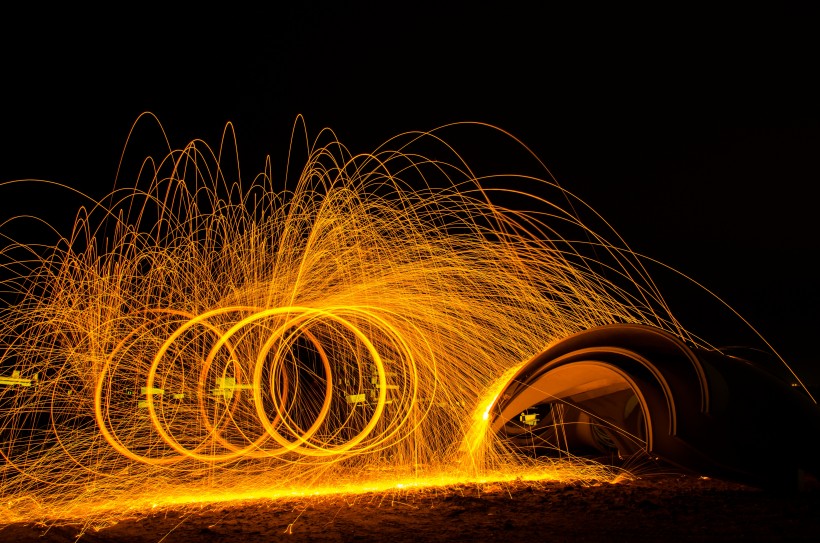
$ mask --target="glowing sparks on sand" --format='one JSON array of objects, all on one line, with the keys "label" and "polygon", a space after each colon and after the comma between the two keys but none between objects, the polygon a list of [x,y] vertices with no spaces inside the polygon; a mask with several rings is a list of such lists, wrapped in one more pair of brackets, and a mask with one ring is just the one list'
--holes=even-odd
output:
[{"label": "glowing sparks on sand", "polygon": [[[682,334],[636,257],[587,228],[574,211],[585,206],[551,181],[510,175],[479,178],[440,136],[440,131],[399,135],[370,154],[353,155],[327,132],[320,134],[296,183],[287,186],[268,168],[249,183],[229,171],[224,144],[215,152],[200,140],[145,163],[134,181],[81,210],[69,235],[45,244],[21,242],[4,233],[0,394],[0,493],[8,519],[90,514],[155,503],[378,488],[536,475],[574,479],[615,477],[603,467],[585,463],[539,463],[523,458],[487,429],[487,412],[506,376],[552,342],[589,327],[616,322],[646,323]],[[528,207],[516,209],[493,202],[513,198]],[[21,217],[5,222],[7,228],[27,220]]]}]

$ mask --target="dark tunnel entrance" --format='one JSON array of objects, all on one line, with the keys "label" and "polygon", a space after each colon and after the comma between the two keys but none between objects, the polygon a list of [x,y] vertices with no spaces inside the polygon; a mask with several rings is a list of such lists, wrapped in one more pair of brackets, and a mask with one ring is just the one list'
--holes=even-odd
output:
[{"label": "dark tunnel entrance", "polygon": [[614,369],[594,360],[556,369],[538,385],[529,387],[504,409],[494,421],[493,429],[523,453],[535,455],[559,455],[568,452],[574,455],[600,457],[623,460],[646,450],[647,418],[642,401],[629,379]]},{"label": "dark tunnel entrance", "polygon": [[523,365],[505,385],[489,412],[491,430],[522,453],[537,455],[564,454],[610,458],[613,464],[642,456],[687,471],[762,487],[783,489],[799,487],[807,477],[816,481],[820,473],[820,448],[805,436],[820,435],[820,409],[808,392],[782,379],[782,373],[730,354],[689,346],[671,333],[646,325],[614,324],[583,331],[554,344]]}]

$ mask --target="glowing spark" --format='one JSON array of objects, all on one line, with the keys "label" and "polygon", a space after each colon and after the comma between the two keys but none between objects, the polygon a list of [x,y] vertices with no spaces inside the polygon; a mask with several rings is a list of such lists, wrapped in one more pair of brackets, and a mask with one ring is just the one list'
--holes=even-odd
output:
[{"label": "glowing spark", "polygon": [[[296,182],[286,186],[266,169],[248,185],[231,170],[224,148],[215,153],[199,140],[144,165],[129,188],[120,188],[79,211],[73,231],[52,242],[26,243],[3,231],[2,262],[7,303],[0,313],[0,429],[0,500],[10,503],[6,518],[20,519],[112,514],[118,506],[157,507],[159,495],[169,504],[320,491],[331,481],[346,481],[331,488],[388,488],[490,477],[518,477],[539,465],[513,454],[486,424],[502,386],[524,362],[550,343],[591,326],[616,322],[645,323],[680,331],[636,256],[591,231],[572,210],[584,205],[551,181],[512,176],[478,179],[437,133],[400,135],[371,154],[351,155],[340,142],[315,143]],[[538,468],[541,477],[607,477],[605,468]],[[531,209],[513,209],[491,202],[495,196],[529,201]],[[443,156],[427,158],[420,149],[437,144]],[[28,219],[19,216],[4,223],[6,229]],[[37,502],[38,508],[23,506],[22,496]]]}]

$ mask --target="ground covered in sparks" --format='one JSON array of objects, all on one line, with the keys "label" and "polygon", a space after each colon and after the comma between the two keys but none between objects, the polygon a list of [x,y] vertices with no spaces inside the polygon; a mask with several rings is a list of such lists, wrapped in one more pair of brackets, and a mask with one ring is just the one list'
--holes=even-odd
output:
[{"label": "ground covered in sparks", "polygon": [[525,482],[461,485],[423,489],[214,504],[189,508],[157,509],[101,528],[59,523],[50,526],[15,524],[0,527],[0,542],[62,542],[99,542],[183,542],[187,543],[281,541],[416,541],[600,541],[623,540],[640,541],[815,540],[820,531],[820,491],[814,489],[792,494],[767,492],[736,484],[679,474],[651,475],[613,484],[583,485]]}]

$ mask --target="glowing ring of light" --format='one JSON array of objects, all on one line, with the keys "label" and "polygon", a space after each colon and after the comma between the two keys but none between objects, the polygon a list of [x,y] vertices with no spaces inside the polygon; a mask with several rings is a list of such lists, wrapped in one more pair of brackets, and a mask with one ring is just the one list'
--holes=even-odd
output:
[{"label": "glowing ring of light", "polygon": [[[386,313],[381,309],[362,306],[340,308],[364,316],[368,321],[375,322],[380,330],[389,332],[389,340],[400,354],[405,357],[406,371],[403,376],[410,378],[411,383],[410,387],[411,393],[407,406],[400,411],[404,414],[399,422],[390,426],[390,431],[382,433],[379,438],[370,443],[357,448],[356,452],[358,453],[386,448],[396,443],[388,442],[389,438],[397,434],[409,419],[413,408],[416,404],[418,388],[418,373],[413,350],[407,343],[402,335],[395,326],[377,314],[377,312]],[[386,378],[384,383],[380,382],[379,388],[386,393]],[[429,359],[434,369],[435,365],[435,357],[430,355]],[[425,416],[426,412],[418,418],[417,426]],[[430,394],[435,395],[435,385]],[[307,445],[317,447],[308,441]],[[424,337],[424,333],[419,333],[419,337]],[[408,323],[411,327],[416,328],[412,323]],[[433,379],[434,386],[437,380]]]},{"label": "glowing ring of light", "polygon": [[[314,446],[309,441],[315,434],[324,422],[329,412],[333,397],[333,374],[330,362],[317,338],[309,332],[309,328],[299,326],[289,334],[287,339],[280,342],[273,359],[274,363],[270,373],[271,395],[275,390],[274,383],[277,369],[283,359],[282,354],[285,346],[290,345],[303,334],[318,348],[325,372],[325,390],[323,404],[316,419],[308,429],[295,428],[296,423],[288,414],[288,409],[282,410],[282,402],[272,401],[276,416],[273,422],[268,420],[267,415],[260,419],[267,432],[266,420],[270,423],[270,427],[275,428],[277,421],[288,429],[293,436],[302,436],[296,438],[299,443]],[[273,343],[282,339],[285,331],[296,321],[304,320],[305,316],[299,316],[289,321],[283,325],[272,334],[260,350],[254,368],[254,383],[261,383],[261,369],[257,378],[256,369],[260,364],[264,370],[264,361],[268,354]],[[276,454],[293,450],[289,446],[277,449]],[[265,411],[260,401],[256,401],[257,413]],[[261,399],[261,387],[257,387],[253,390],[260,390],[259,397]],[[284,400],[286,396],[284,391],[280,398]],[[282,376],[286,379],[287,374],[282,371]],[[312,316],[306,318],[312,321]],[[294,424],[289,424],[288,419]],[[279,331],[284,332],[278,335]]]},{"label": "glowing ring of light", "polygon": [[[260,351],[252,380],[257,414],[267,433],[243,448],[234,450],[230,453],[204,455],[183,447],[163,428],[156,411],[153,399],[149,394],[146,402],[152,424],[166,443],[181,455],[205,462],[214,462],[230,460],[242,456],[250,455],[254,451],[260,451],[267,455],[276,455],[293,451],[309,456],[322,456],[335,455],[349,450],[366,438],[378,422],[384,409],[386,394],[386,380],[384,367],[379,353],[365,334],[350,322],[328,311],[294,306],[259,311],[239,321],[223,334],[211,350],[206,361],[207,368],[216,354],[236,332],[252,322],[271,316],[298,314],[272,333]],[[316,316],[322,316],[338,322],[353,333],[366,347],[376,365],[379,381],[379,398],[371,419],[361,432],[342,445],[328,449],[319,448],[307,442],[322,424],[328,412],[332,398],[332,371],[326,356],[323,360],[327,374],[325,401],[313,425],[293,442],[287,441],[275,428],[262,407],[261,389],[259,385],[265,359],[271,347],[287,330],[309,318]],[[189,328],[217,314],[258,309],[247,306],[236,306],[213,310],[199,315],[185,323],[166,339],[155,356],[148,373],[146,387],[153,388],[160,361],[174,341]],[[281,448],[273,450],[261,449],[259,445],[272,436]],[[308,444],[315,449],[305,448],[301,444]],[[355,313],[355,309],[345,308]]]},{"label": "glowing ring of light", "polygon": [[[94,413],[98,428],[109,445],[123,455],[136,461],[152,465],[167,465],[175,463],[182,459],[183,455],[169,456],[158,458],[152,458],[135,453],[121,442],[108,428],[103,412],[102,397],[103,385],[115,356],[138,331],[154,323],[144,321],[119,342],[114,348],[103,364],[95,384],[94,403]],[[166,313],[180,316],[189,317],[189,313],[168,309],[150,309],[145,312]],[[146,398],[150,413],[153,404],[153,394],[148,394]],[[108,402],[104,412],[108,413]]]},{"label": "glowing ring of light", "polygon": [[[152,396],[148,395],[146,401],[150,419],[155,429],[166,443],[183,457],[187,457],[205,462],[215,462],[231,460],[246,455],[255,450],[269,437],[263,433],[257,440],[240,449],[235,450],[229,453],[207,455],[196,452],[201,446],[193,450],[188,449],[183,446],[165,430],[159,420]],[[155,355],[147,375],[146,388],[153,388],[157,370],[164,355],[177,338],[187,330],[213,316],[227,313],[252,311],[259,309],[251,306],[233,306],[220,308],[202,313],[184,323],[167,338]],[[218,350],[228,343],[228,339],[237,329],[235,325],[228,331],[222,334],[209,355],[208,359],[212,361],[212,358]],[[217,432],[215,428],[211,432],[211,436]],[[199,379],[198,386],[203,384]]]},{"label": "glowing ring of light", "polygon": [[[305,308],[297,308],[287,307],[271,310],[259,311],[237,323],[224,333],[220,339],[212,348],[204,363],[203,374],[209,369],[216,354],[229,339],[237,332],[249,324],[265,317],[291,313]],[[312,334],[305,332],[309,339],[319,351],[321,359],[327,375],[325,397],[321,415],[310,429],[306,432],[305,439],[309,439],[320,427],[329,409],[332,398],[332,371],[329,359],[317,339]],[[290,448],[283,447],[276,449],[263,449],[259,446],[272,437],[266,426],[266,432],[244,449],[232,449],[237,453],[248,457],[277,456],[291,450]],[[261,371],[258,377],[255,373],[251,382],[258,414],[260,408],[261,392]],[[275,422],[283,421],[284,417],[282,412],[278,408],[279,403],[274,400],[274,404],[277,408],[277,416],[273,422],[267,421],[272,427]],[[290,327],[287,323],[272,333],[268,340],[271,343],[282,336],[277,336],[278,330],[285,330]],[[225,457],[213,455],[209,458],[214,458],[218,460],[230,459],[234,456]],[[258,357],[264,359],[268,351],[263,348]],[[284,398],[286,393],[286,389],[282,396]],[[198,456],[192,457],[202,459]],[[256,450],[251,450],[252,446]]]},{"label": "glowing ring of light", "polygon": [[[281,338],[285,331],[307,319],[313,320],[317,316],[326,317],[339,323],[351,332],[362,342],[373,359],[379,379],[379,393],[376,406],[369,421],[359,433],[342,444],[331,448],[322,448],[312,444],[308,440],[320,426],[327,414],[331,398],[331,373],[327,375],[327,392],[325,401],[315,423],[301,436],[297,436],[297,442],[289,442],[273,427],[262,406],[261,390],[255,389],[254,394],[258,416],[266,430],[284,450],[298,452],[307,456],[329,456],[348,451],[367,437],[378,422],[384,409],[386,397],[386,377],[383,362],[377,350],[368,337],[349,321],[328,310],[304,308],[285,308],[303,312],[300,315],[290,320],[274,332],[260,350],[254,373],[254,382],[260,382],[266,356],[275,341]],[[276,308],[259,313],[248,318],[260,318],[282,312]],[[349,312],[367,314],[351,307],[338,308]],[[280,360],[281,343],[273,362]],[[305,444],[312,448],[301,447]]]}]

